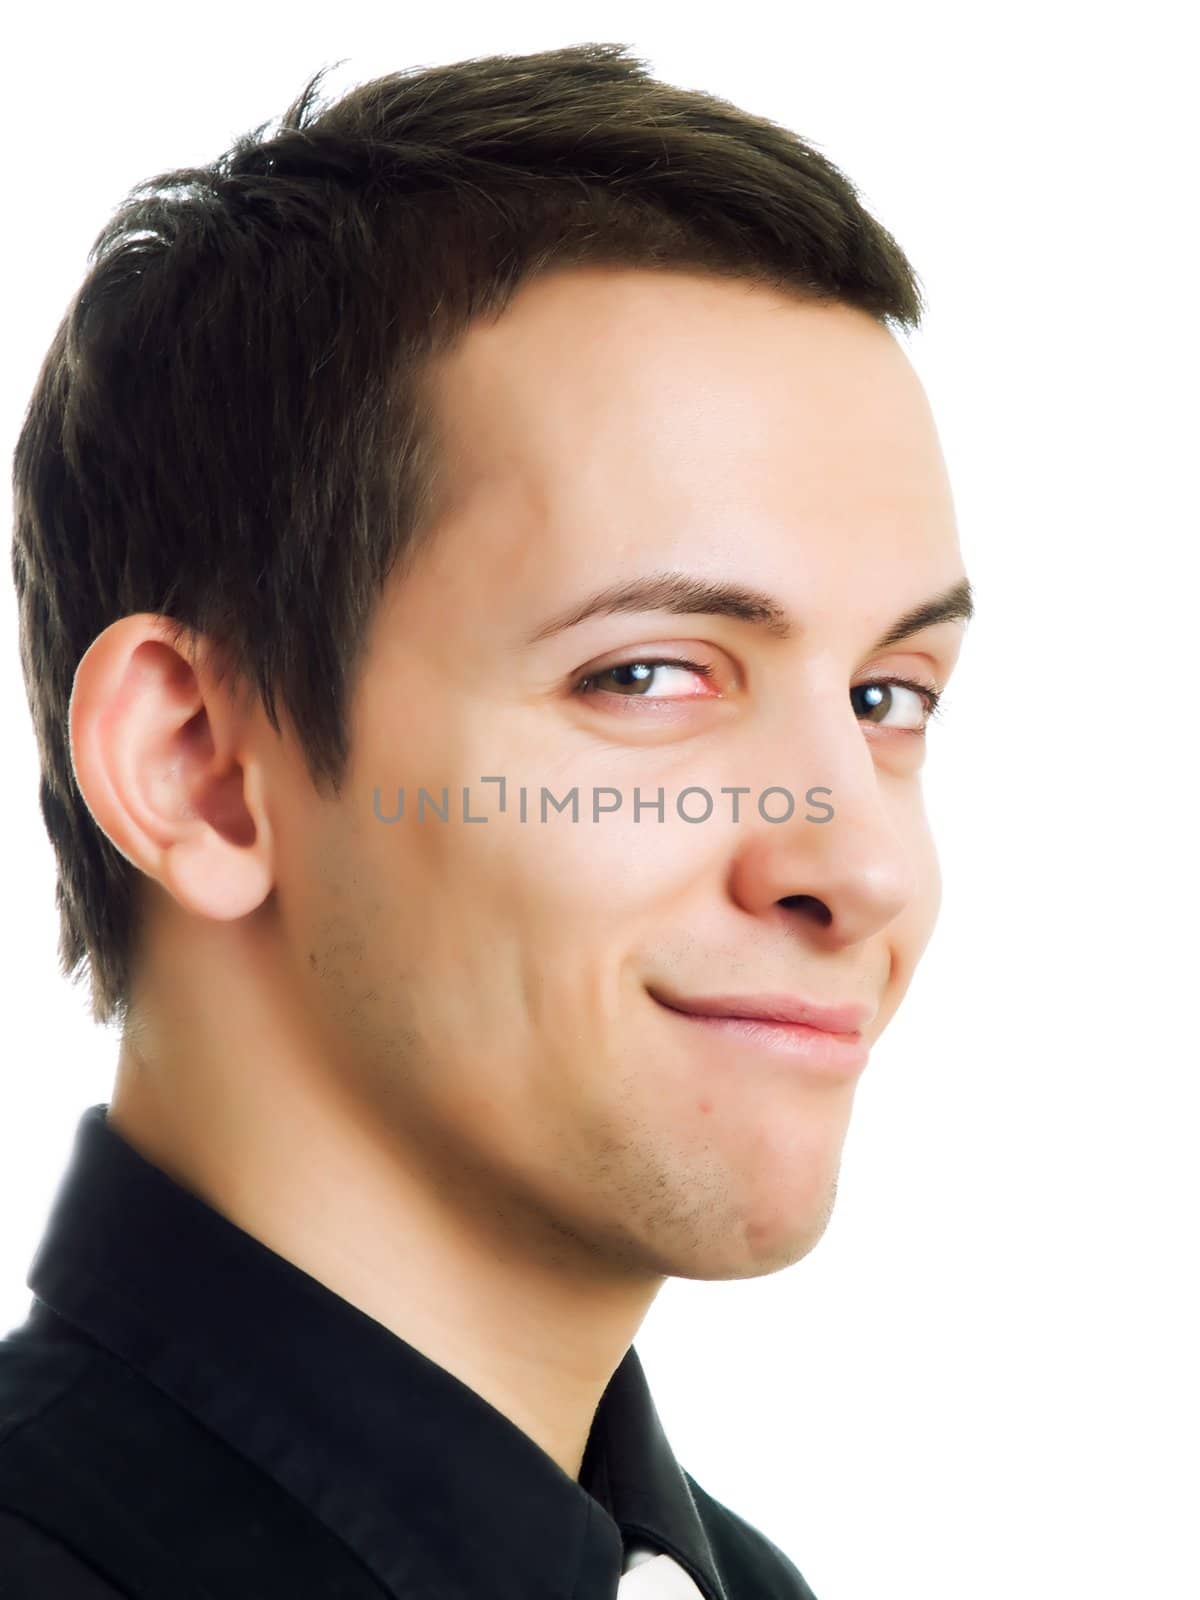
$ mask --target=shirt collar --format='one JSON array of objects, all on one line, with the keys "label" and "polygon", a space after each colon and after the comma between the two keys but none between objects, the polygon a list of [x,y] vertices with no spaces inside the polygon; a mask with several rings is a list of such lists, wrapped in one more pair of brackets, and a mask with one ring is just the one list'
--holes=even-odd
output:
[{"label": "shirt collar", "polygon": [[38,1299],[156,1385],[273,1478],[331,1528],[390,1587],[486,1593],[496,1600],[600,1600],[613,1595],[622,1562],[622,1535],[654,1543],[684,1565],[710,1600],[726,1600],[695,1502],[660,1424],[635,1347],[630,1346],[599,1402],[577,1483],[530,1437],[458,1378],[226,1217],[139,1154],[107,1121],[107,1103],[86,1109],[26,1281]]}]

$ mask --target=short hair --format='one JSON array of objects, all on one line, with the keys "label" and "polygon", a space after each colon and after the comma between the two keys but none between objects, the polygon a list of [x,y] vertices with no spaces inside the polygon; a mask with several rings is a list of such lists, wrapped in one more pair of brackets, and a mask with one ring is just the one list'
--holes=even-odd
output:
[{"label": "short hair", "polygon": [[429,376],[434,355],[451,348],[474,320],[498,316],[520,284],[553,267],[581,265],[690,270],[770,286],[814,302],[840,302],[907,329],[918,325],[923,303],[916,272],[837,167],[797,135],[710,94],[662,83],[622,44],[588,43],[526,55],[494,55],[385,75],[320,105],[321,67],[268,135],[265,122],[207,165],[166,172],[136,185],[95,239],[83,280],[43,359],[15,450],[13,573],[18,598],[20,659],[38,744],[40,809],[56,856],[60,971],[72,981],[88,969],[94,1021],[127,1020],[137,950],[139,873],[97,826],[74,781],[67,723],[74,673],[91,642],[115,619],[144,610],[167,617],[177,647],[192,629],[209,644],[212,670],[257,698],[277,733],[281,705],[318,791],[338,794],[348,758],[347,712],[370,619],[385,577],[405,570],[436,522],[443,483]]}]

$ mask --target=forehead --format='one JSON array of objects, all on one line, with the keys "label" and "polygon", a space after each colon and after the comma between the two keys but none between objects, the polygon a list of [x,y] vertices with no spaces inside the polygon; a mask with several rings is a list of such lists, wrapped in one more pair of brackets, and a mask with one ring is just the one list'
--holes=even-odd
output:
[{"label": "forehead", "polygon": [[840,531],[871,527],[935,540],[952,534],[949,494],[934,424],[919,379],[893,334],[866,313],[840,304],[804,302],[772,288],[690,272],[572,266],[526,282],[495,321],[476,323],[430,373],[451,500],[470,521],[512,511],[527,538],[536,526],[541,541],[595,539],[612,554],[614,541],[670,543],[761,528]]}]

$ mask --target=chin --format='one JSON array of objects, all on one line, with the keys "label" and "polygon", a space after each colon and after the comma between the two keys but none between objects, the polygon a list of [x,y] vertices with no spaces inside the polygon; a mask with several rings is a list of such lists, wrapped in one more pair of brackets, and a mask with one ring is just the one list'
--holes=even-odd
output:
[{"label": "chin", "polygon": [[667,1275],[698,1281],[725,1281],[746,1280],[774,1274],[803,1260],[823,1238],[833,1211],[834,1195],[832,1191],[816,1214],[801,1218],[783,1215],[743,1219],[740,1230],[723,1241],[710,1238],[700,1243],[690,1261],[677,1261],[667,1268]]}]

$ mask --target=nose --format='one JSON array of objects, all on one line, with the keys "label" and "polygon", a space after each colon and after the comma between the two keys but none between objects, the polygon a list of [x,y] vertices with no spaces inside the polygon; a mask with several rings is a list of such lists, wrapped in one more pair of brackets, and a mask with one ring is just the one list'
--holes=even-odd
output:
[{"label": "nose", "polygon": [[861,942],[882,929],[902,912],[919,889],[915,828],[925,828],[916,773],[901,776],[880,770],[871,743],[847,698],[823,697],[810,701],[785,730],[776,722],[753,766],[759,774],[775,773],[742,799],[740,824],[732,829],[731,893],[745,909],[761,916],[777,905],[830,948]]}]

